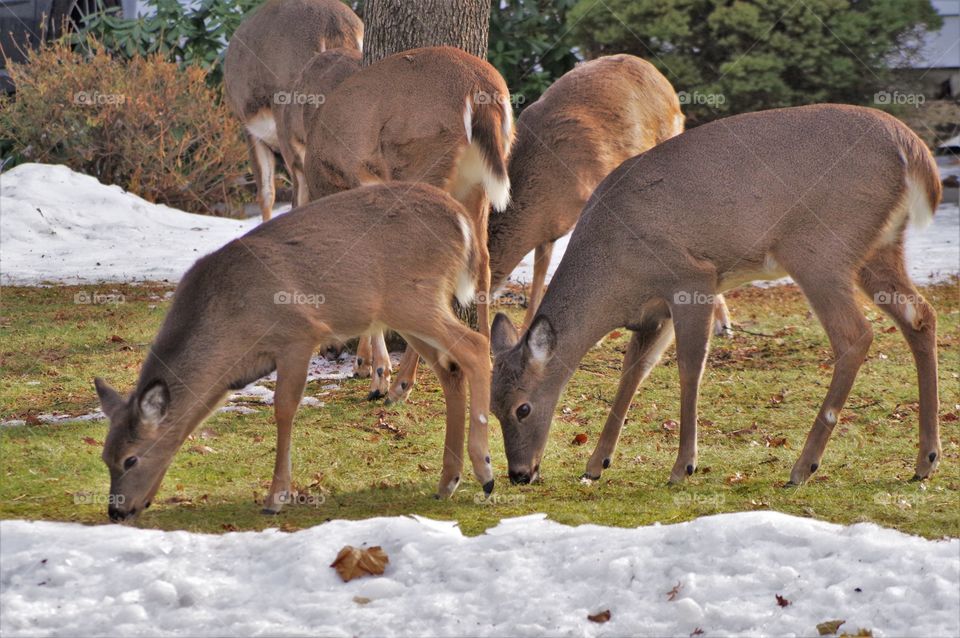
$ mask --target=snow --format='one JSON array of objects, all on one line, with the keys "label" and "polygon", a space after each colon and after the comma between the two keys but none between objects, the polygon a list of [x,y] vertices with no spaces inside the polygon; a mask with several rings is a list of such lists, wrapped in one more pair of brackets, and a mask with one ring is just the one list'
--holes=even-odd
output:
[{"label": "snow", "polygon": [[[196,259],[257,226],[260,218],[237,220],[192,214],[148,202],[115,186],[108,186],[61,165],[22,164],[0,176],[0,284],[33,285],[44,283],[85,284],[112,282],[165,281],[176,282]],[[946,203],[938,209],[932,225],[921,232],[908,231],[907,252],[909,272],[917,283],[930,283],[960,272],[960,207]],[[529,282],[532,278],[533,255],[531,251],[510,277],[514,282]],[[548,274],[548,282],[562,258],[569,236],[557,240]]]},{"label": "snow", "polygon": [[[841,526],[769,511],[710,516],[682,524],[624,529],[588,525],[570,528],[536,515],[504,520],[481,536],[465,538],[454,523],[403,517],[331,522],[290,534],[274,530],[213,535],[138,529],[119,525],[89,527],[71,523],[0,521],[0,632],[5,636],[149,635],[166,636],[264,635],[395,636],[484,636],[519,635],[613,636],[630,634],[687,636],[699,627],[708,635],[816,635],[817,623],[844,618],[843,632],[871,628],[876,636],[948,636],[960,634],[960,540],[931,541],[868,524]],[[329,565],[343,545],[381,545],[391,559],[383,576],[342,582]],[[591,623],[586,615],[611,610],[608,624]],[[791,602],[784,608],[777,604],[778,593]],[[671,602],[667,593],[679,584],[679,592]]]}]

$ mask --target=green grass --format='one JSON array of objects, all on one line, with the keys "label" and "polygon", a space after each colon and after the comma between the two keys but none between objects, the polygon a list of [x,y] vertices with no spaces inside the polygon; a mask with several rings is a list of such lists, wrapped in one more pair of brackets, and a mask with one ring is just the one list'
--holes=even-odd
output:
[{"label": "green grass", "polygon": [[[664,428],[664,422],[678,418],[678,381],[670,352],[635,397],[612,467],[592,486],[578,482],[613,397],[628,333],[616,333],[587,355],[559,403],[540,485],[510,486],[498,427],[493,423],[492,449],[498,484],[493,501],[482,501],[479,486],[468,480],[449,502],[432,499],[439,471],[443,431],[443,399],[434,377],[426,372],[408,404],[389,408],[365,401],[367,381],[350,380],[323,398],[326,407],[300,409],[294,428],[294,481],[315,503],[287,508],[278,518],[261,516],[256,500],[264,498],[272,471],[275,432],[267,407],[252,415],[216,414],[198,430],[174,460],[153,507],[135,523],[141,527],[217,532],[227,529],[300,528],[330,519],[412,514],[459,521],[465,533],[477,534],[506,517],[542,511],[561,523],[628,526],[676,522],[721,512],[767,509],[843,523],[869,521],[929,537],[960,536],[960,422],[950,419],[957,413],[960,306],[955,283],[923,290],[939,313],[943,458],[938,474],[928,483],[911,483],[917,443],[916,376],[908,349],[885,316],[862,300],[877,335],[815,479],[800,489],[782,489],[829,382],[831,353],[825,336],[796,288],[736,290],[729,299],[735,322],[746,330],[727,340],[715,340],[702,387],[699,471],[680,488],[665,485],[677,450],[677,433]],[[0,419],[28,419],[46,411],[81,415],[98,407],[90,379],[100,375],[122,390],[133,386],[146,348],[169,305],[166,285],[5,288],[0,335]],[[106,422],[69,422],[61,424],[0,428],[0,517],[104,523],[108,475],[99,458]],[[76,293],[123,294],[123,304],[77,304]],[[380,413],[402,436],[377,427]],[[571,443],[580,431],[590,436],[586,446]],[[306,393],[317,396],[320,383],[310,383]]]}]

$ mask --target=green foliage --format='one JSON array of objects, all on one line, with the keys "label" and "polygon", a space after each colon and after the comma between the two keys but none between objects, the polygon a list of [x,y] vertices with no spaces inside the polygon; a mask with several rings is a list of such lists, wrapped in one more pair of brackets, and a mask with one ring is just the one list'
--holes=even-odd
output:
[{"label": "green foliage", "polygon": [[109,9],[96,14],[86,21],[82,29],[72,36],[76,45],[83,46],[88,36],[93,35],[111,54],[129,58],[157,53],[169,60],[182,65],[198,65],[207,72],[208,82],[212,85],[220,85],[222,81],[222,61],[226,43],[247,14],[261,4],[264,0],[203,0],[185,5],[178,0],[146,0],[146,5],[156,11],[151,14],[133,19],[123,19],[118,9]]},{"label": "green foliage", "polygon": [[488,59],[500,72],[506,80],[518,110],[535,101],[550,84],[573,67],[578,62],[566,34],[565,24],[567,12],[576,4],[576,0],[492,0],[489,42]]},{"label": "green foliage", "polygon": [[566,17],[573,39],[589,57],[624,52],[644,57],[656,65],[675,84],[691,121],[702,122],[733,113],[825,101],[867,103],[889,80],[889,61],[914,54],[922,30],[939,28],[941,21],[928,0],[742,0],[607,0],[600,6],[592,0],[579,0]]}]

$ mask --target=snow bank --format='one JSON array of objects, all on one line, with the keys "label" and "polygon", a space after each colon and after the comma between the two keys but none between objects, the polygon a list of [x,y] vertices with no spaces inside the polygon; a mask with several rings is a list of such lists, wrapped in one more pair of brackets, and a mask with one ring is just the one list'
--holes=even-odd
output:
[{"label": "snow bank", "polygon": [[[625,529],[594,526],[569,527],[545,520],[542,514],[505,520],[482,536],[466,539],[452,523],[410,518],[380,518],[361,521],[335,521],[289,535],[276,531],[202,535],[111,526],[88,527],[66,523],[3,521],[0,549],[0,632],[4,635],[127,635],[532,636],[688,635],[699,627],[707,635],[816,635],[818,622],[844,618],[843,632],[871,628],[876,636],[951,636],[960,634],[960,540],[933,542],[868,524],[845,527],[768,511],[710,516],[683,524]],[[384,575],[343,583],[328,565],[345,544],[382,545],[391,560]],[[607,624],[592,624],[586,616],[609,608],[612,618]],[[777,593],[791,602],[779,607]],[[674,601],[666,595],[679,584]]]},{"label": "snow bank", "polygon": [[[60,165],[24,164],[0,175],[0,283],[30,285],[46,282],[72,284],[168,280],[175,283],[196,259],[255,227],[260,219],[236,220],[197,215],[150,203],[115,186],[108,186]],[[907,246],[910,275],[919,283],[937,281],[960,271],[960,207],[944,204],[937,212],[932,226],[919,233],[909,232]],[[529,254],[510,277],[513,281],[528,282],[532,279],[533,252]],[[566,249],[568,237],[558,240],[547,276],[551,278]]]},{"label": "snow bank", "polygon": [[2,259],[0,283],[27,285],[48,282],[72,284],[161,280],[177,281],[196,259],[255,227],[259,219],[237,220],[192,214],[165,206],[150,203],[115,186],[110,186],[60,165],[24,164],[0,175],[0,252]]}]

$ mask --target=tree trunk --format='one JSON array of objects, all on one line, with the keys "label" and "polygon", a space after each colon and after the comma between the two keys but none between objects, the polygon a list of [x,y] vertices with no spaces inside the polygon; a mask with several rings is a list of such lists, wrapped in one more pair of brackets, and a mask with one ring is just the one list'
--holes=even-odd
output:
[{"label": "tree trunk", "polygon": [[490,0],[365,0],[363,14],[364,27],[363,66],[367,66],[387,56],[414,48],[446,45],[458,48],[486,60],[491,4]]}]

